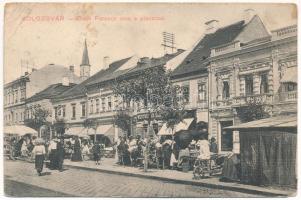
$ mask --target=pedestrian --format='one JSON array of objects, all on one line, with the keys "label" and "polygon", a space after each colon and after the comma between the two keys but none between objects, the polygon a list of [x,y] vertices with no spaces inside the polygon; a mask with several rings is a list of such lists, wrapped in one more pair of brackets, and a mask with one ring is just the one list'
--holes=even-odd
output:
[{"label": "pedestrian", "polygon": [[22,138],[21,154],[22,157],[27,157],[28,153],[27,144],[25,138]]},{"label": "pedestrian", "polygon": [[82,152],[83,160],[88,160],[89,154],[89,149],[88,142],[86,141],[83,142]]},{"label": "pedestrian", "polygon": [[56,169],[57,167],[57,140],[55,136],[50,142],[49,145],[48,150],[49,154],[49,158],[50,162],[49,167],[51,169]]},{"label": "pedestrian", "polygon": [[60,172],[63,171],[63,165],[65,153],[64,144],[64,140],[61,138],[59,142],[57,144],[57,167]]},{"label": "pedestrian", "polygon": [[35,158],[35,168],[39,176],[41,176],[41,174],[43,170],[43,166],[46,152],[45,148],[44,143],[42,140],[38,140],[37,138],[36,144],[33,149],[32,152],[34,154]]},{"label": "pedestrian", "polygon": [[96,141],[92,149],[93,153],[93,158],[95,162],[96,165],[100,165],[100,160],[101,146],[100,147],[99,141]]},{"label": "pedestrian", "polygon": [[81,143],[77,135],[75,138],[73,150],[73,153],[71,157],[71,161],[82,161],[81,147]]},{"label": "pedestrian", "polygon": [[218,153],[218,150],[216,140],[213,136],[210,141],[210,152],[214,153]]}]

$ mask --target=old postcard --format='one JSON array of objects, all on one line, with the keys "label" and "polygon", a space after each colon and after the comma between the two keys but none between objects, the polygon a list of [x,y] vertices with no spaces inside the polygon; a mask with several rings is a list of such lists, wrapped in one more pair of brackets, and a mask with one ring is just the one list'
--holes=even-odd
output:
[{"label": "old postcard", "polygon": [[4,71],[3,110],[4,194],[9,197],[221,197],[290,197],[297,195],[297,86],[298,82],[297,57],[297,5],[285,3],[217,3],[6,3],[4,10]]}]

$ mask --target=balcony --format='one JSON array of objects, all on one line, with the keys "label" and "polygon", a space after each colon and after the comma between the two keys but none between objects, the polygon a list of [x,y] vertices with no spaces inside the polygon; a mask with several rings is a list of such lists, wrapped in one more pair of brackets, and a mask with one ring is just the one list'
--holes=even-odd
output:
[{"label": "balcony", "polygon": [[272,34],[272,40],[277,40],[289,37],[296,36],[297,36],[297,26],[295,25],[291,26],[290,26],[279,29],[272,31],[271,30]]},{"label": "balcony", "polygon": [[297,91],[291,91],[287,92],[283,92],[279,93],[278,98],[279,96],[279,102],[284,102],[293,101],[297,101]]},{"label": "balcony", "polygon": [[248,96],[234,97],[233,100],[233,107],[237,107],[252,103],[259,104],[273,104],[274,100],[274,95],[272,94],[258,94],[256,95]]},{"label": "balcony", "polygon": [[273,104],[274,100],[274,95],[272,94],[256,94],[258,95],[246,96],[234,97],[230,99],[221,100],[215,101],[212,102],[211,107],[213,109],[221,109],[234,107],[238,107],[243,106],[250,103],[263,104]]}]

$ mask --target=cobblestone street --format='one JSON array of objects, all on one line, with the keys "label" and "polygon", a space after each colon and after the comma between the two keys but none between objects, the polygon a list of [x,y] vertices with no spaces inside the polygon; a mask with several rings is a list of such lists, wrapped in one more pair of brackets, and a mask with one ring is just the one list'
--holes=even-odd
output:
[{"label": "cobblestone street", "polygon": [[212,189],[196,186],[187,185],[147,179],[126,176],[109,174],[77,169],[67,169],[62,172],[46,169],[44,171],[44,175],[39,177],[35,172],[33,163],[29,163],[17,161],[5,161],[4,167],[5,181],[5,194],[8,196],[72,196],[99,197],[260,197],[260,196],[224,190]]}]

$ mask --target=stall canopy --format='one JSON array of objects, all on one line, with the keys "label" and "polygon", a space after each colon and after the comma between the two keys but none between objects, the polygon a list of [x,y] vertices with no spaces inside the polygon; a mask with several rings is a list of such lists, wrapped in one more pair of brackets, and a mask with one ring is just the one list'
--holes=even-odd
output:
[{"label": "stall canopy", "polygon": [[[174,129],[174,133],[175,133],[182,130],[188,130],[189,126],[190,126],[194,119],[192,118],[187,118],[183,120],[183,121],[176,125]],[[158,135],[162,135],[160,136],[167,135],[173,135],[172,130],[171,128],[168,128],[166,123],[164,123],[162,127],[158,133]]]},{"label": "stall canopy", "polygon": [[296,172],[297,130],[297,115],[285,115],[283,116],[279,116],[246,123],[235,126],[224,128],[227,129],[238,130],[240,135],[240,140],[241,172],[240,181],[247,184],[264,185],[291,186],[296,186]]},{"label": "stall canopy", "polygon": [[289,68],[288,68],[285,70],[283,75],[280,81],[283,83],[289,83],[287,82],[297,83],[298,81],[297,76],[298,74],[297,67],[291,67]]},{"label": "stall canopy", "polygon": [[20,136],[26,135],[27,134],[31,134],[37,136],[38,134],[39,133],[35,130],[29,127],[22,125],[12,125],[10,126],[4,126],[4,133],[7,134],[14,134]]},{"label": "stall canopy", "polygon": [[[114,136],[114,129],[113,125],[99,125],[96,130],[96,132],[97,135],[103,135],[110,136]],[[92,135],[96,134],[95,133],[93,132],[94,133],[90,135]]]},{"label": "stall canopy", "polygon": [[68,128],[65,132],[66,135],[75,136],[81,137],[85,137],[88,136],[87,131],[87,129],[83,127],[70,127],[72,128]]}]

